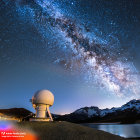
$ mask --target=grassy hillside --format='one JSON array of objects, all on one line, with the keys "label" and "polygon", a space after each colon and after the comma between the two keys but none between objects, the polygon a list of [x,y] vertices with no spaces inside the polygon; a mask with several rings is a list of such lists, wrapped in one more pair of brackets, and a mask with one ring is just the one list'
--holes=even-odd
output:
[{"label": "grassy hillside", "polygon": [[20,122],[19,124],[18,122],[18,127],[23,128],[27,128],[34,131],[41,139],[42,140],[125,140],[125,139],[115,135],[107,133],[107,132],[96,130],[92,128],[87,127],[79,125],[80,124],[76,124],[65,122]]}]

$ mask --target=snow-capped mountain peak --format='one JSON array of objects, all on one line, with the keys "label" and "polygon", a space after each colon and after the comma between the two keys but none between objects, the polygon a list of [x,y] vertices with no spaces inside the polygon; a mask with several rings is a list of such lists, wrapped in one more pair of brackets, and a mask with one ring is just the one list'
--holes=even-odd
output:
[{"label": "snow-capped mountain peak", "polygon": [[76,114],[80,114],[87,115],[89,117],[94,116],[98,116],[99,115],[99,111],[100,111],[98,107],[96,107],[90,106],[92,107],[87,107],[81,108],[77,110],[74,112],[72,113]]}]

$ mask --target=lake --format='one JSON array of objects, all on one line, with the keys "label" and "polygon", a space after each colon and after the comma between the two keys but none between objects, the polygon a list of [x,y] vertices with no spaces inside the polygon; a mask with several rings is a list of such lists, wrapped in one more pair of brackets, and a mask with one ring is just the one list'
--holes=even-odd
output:
[{"label": "lake", "polygon": [[127,124],[111,123],[83,123],[85,124],[80,124],[86,126],[100,130],[101,130],[117,135],[127,138],[129,138],[140,137],[140,124]]}]

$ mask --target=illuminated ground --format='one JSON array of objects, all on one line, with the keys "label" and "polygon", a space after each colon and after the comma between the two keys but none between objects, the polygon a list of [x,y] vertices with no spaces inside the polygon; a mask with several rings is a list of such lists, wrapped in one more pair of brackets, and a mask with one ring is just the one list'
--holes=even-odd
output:
[{"label": "illuminated ground", "polygon": [[82,126],[78,124],[76,124],[65,122],[22,122],[18,124],[19,126],[20,127],[29,129],[34,131],[41,139],[54,140],[125,140],[125,139],[115,135],[105,132]]}]

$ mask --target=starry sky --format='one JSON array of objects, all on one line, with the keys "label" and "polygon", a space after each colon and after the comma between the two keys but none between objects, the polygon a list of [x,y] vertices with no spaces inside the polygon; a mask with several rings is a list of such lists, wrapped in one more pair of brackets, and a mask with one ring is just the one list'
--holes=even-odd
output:
[{"label": "starry sky", "polygon": [[48,89],[55,95],[55,101],[53,107],[51,107],[51,112],[62,114],[69,113],[81,107],[88,106],[97,106],[101,108],[108,108],[120,106],[131,99],[140,99],[140,53],[140,13],[140,0],[56,0],[1,0],[0,3],[0,108],[21,107],[34,111],[29,100],[38,89]]}]

